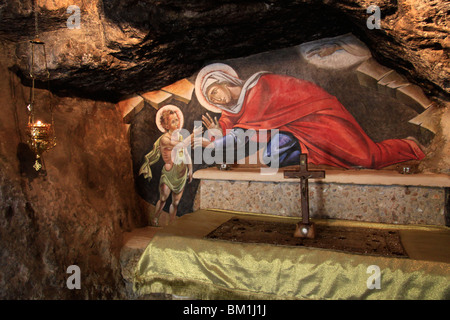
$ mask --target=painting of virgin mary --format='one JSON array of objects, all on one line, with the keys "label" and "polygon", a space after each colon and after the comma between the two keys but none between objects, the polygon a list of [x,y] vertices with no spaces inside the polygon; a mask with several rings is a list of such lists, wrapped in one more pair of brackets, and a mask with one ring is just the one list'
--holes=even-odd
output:
[{"label": "painting of virgin mary", "polygon": [[240,79],[235,70],[226,64],[216,63],[204,67],[197,75],[195,86],[196,95],[200,104],[207,109],[221,114],[219,121],[203,115],[203,122],[208,129],[215,129],[222,134],[222,138],[212,141],[207,147],[212,148],[222,147],[229,140],[235,139],[234,130],[269,130],[276,129],[280,132],[271,138],[271,142],[277,138],[277,148],[273,149],[268,145],[265,151],[266,156],[273,156],[268,153],[278,152],[281,167],[299,163],[300,153],[307,153],[309,163],[344,168],[360,168],[379,169],[400,162],[423,159],[425,155],[420,144],[412,136],[401,139],[388,139],[375,143],[364,131],[354,118],[336,98],[314,83],[290,76],[280,75],[262,71],[255,73],[245,80]]}]

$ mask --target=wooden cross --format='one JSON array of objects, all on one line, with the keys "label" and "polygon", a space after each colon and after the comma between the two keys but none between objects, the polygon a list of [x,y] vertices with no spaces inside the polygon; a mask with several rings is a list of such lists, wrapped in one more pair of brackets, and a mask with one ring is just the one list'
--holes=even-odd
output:
[{"label": "wooden cross", "polygon": [[325,171],[308,171],[307,162],[307,154],[300,154],[300,171],[285,170],[284,174],[284,178],[300,178],[301,197],[301,201],[302,221],[298,223],[296,229],[294,233],[294,237],[309,238],[315,238],[315,228],[314,223],[311,223],[309,219],[309,198],[308,183],[308,179],[316,179],[325,178]]}]

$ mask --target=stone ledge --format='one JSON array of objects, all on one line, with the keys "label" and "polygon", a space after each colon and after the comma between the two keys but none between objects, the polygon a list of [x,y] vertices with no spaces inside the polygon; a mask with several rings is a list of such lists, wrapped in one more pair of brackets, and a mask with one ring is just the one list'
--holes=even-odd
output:
[{"label": "stone ledge", "polygon": [[[401,174],[392,170],[326,170],[325,179],[311,179],[310,182],[336,183],[345,184],[370,185],[394,185],[413,186],[436,187],[450,187],[450,176],[445,174],[430,174],[426,173],[410,174]],[[229,170],[220,170],[214,167],[198,170],[193,175],[194,179],[207,180],[224,180],[274,182],[298,182],[298,179],[285,179],[283,175],[283,170],[281,169],[272,174],[262,174],[261,169],[255,168],[233,168]]]},{"label": "stone ledge", "polygon": [[[391,186],[325,183],[309,183],[309,196],[310,218],[316,218],[350,220],[381,223],[402,224],[445,225],[447,215],[445,206],[446,200],[445,187],[401,186],[395,185]],[[200,184],[200,191],[197,195],[197,200],[200,209],[238,210],[247,212],[268,214],[278,216],[301,217],[300,183],[284,183],[260,181],[210,180],[202,180]]]}]

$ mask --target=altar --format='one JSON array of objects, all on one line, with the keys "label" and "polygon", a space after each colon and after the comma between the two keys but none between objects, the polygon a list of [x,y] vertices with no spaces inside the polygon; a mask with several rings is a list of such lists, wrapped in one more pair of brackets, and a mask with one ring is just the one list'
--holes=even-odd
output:
[{"label": "altar", "polygon": [[[135,298],[144,299],[154,294],[181,296],[193,299],[271,299],[279,300],[308,299],[450,299],[450,293],[450,231],[444,226],[406,226],[352,221],[312,219],[318,225],[398,230],[407,257],[390,257],[300,246],[292,246],[217,240],[204,237],[224,223],[235,217],[263,221],[275,221],[289,224],[299,220],[291,217],[277,217],[260,214],[205,210],[200,210],[181,217],[168,227],[148,229],[139,235],[129,235],[122,251],[123,274]],[[372,285],[378,277],[379,288]],[[142,235],[153,233],[146,238]]]},{"label": "altar", "polygon": [[[446,174],[429,174],[425,173],[409,174],[402,174],[394,170],[327,170],[325,179],[311,179],[309,187],[310,211],[311,218],[330,219],[339,219],[394,224],[449,225],[448,198],[449,200],[450,176]],[[281,216],[299,217],[301,215],[299,179],[287,179],[283,177],[284,168],[270,174],[261,174],[261,168],[241,167],[225,170],[220,170],[214,167],[196,171],[193,177],[201,180],[193,209],[216,209],[260,213]]]}]

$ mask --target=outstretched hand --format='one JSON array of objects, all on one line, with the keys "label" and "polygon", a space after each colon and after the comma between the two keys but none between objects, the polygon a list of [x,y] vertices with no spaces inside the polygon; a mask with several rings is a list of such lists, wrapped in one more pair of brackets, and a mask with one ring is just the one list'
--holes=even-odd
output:
[{"label": "outstretched hand", "polygon": [[196,127],[194,127],[193,131],[194,132],[190,135],[195,137],[202,134],[203,130],[204,129],[200,126]]},{"label": "outstretched hand", "polygon": [[212,136],[218,137],[223,136],[223,132],[221,127],[219,123],[218,122],[216,117],[214,117],[214,121],[212,118],[207,112],[206,115],[202,115],[202,121],[205,126],[206,127],[209,134],[209,138],[210,140]]},{"label": "outstretched hand", "polygon": [[217,117],[214,117],[214,121],[212,118],[207,112],[206,115],[202,115],[202,121],[205,126],[208,130],[213,129],[217,129],[221,130],[221,128],[218,122]]},{"label": "outstretched hand", "polygon": [[196,145],[195,141],[199,139],[201,139],[201,135],[203,131],[203,127],[199,126],[198,127],[194,127],[193,132],[190,136],[190,139],[191,147],[194,147]]}]

